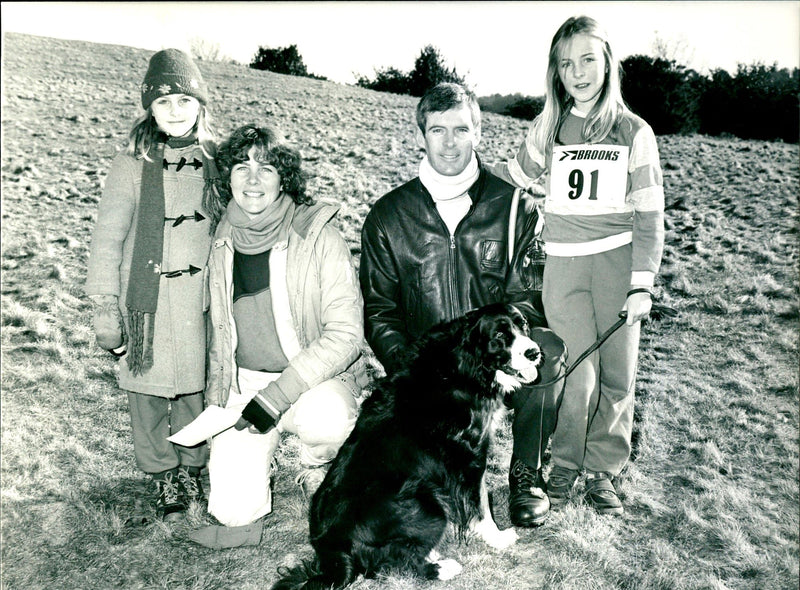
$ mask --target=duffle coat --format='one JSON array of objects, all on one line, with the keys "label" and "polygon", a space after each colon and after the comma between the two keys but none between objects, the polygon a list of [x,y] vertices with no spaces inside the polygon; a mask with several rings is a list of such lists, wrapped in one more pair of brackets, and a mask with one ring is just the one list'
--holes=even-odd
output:
[{"label": "duffle coat", "polygon": [[[281,338],[281,326],[289,319],[300,350],[289,357],[289,365],[283,373],[291,372],[293,380],[300,379],[309,389],[344,372],[351,372],[360,388],[367,384],[365,365],[362,354],[365,344],[363,337],[363,301],[347,244],[330,222],[338,210],[338,206],[319,203],[312,206],[300,205],[296,208],[287,243],[276,245],[273,249],[285,249],[285,282],[271,273],[270,288],[273,292],[273,309],[281,343],[288,339]],[[225,405],[231,390],[239,391],[236,360],[237,334],[232,312],[232,288],[233,248],[230,223],[224,215],[217,229],[208,264],[210,297],[209,320],[209,371],[205,397],[207,405]],[[286,299],[289,309],[282,308],[280,301]],[[289,408],[284,404],[278,408],[283,413]],[[279,296],[282,291],[287,297]]]},{"label": "duffle coat", "polygon": [[[165,213],[162,270],[155,321],[153,349],[154,366],[142,375],[135,376],[129,371],[125,356],[119,362],[119,388],[135,392],[169,398],[185,394],[204,390],[206,370],[206,337],[204,277],[211,241],[209,214],[202,208],[204,182],[201,149],[196,143],[183,148],[164,147],[164,158],[169,164],[163,171]],[[92,241],[85,287],[86,295],[118,295],[121,314],[127,323],[126,297],[139,211],[143,161],[121,151],[114,159],[106,180]],[[182,158],[187,162],[178,170],[177,164]]]}]

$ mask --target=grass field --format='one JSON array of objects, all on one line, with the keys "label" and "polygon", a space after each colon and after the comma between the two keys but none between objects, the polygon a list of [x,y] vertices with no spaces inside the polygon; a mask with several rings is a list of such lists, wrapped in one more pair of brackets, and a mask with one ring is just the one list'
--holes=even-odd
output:
[{"label": "grass field", "polygon": [[[464,545],[447,538],[441,552],[462,562],[465,571],[449,583],[428,583],[401,577],[355,582],[354,590],[429,588],[507,590],[653,589],[777,590],[798,588],[800,508],[798,441],[798,201],[800,177],[798,146],[730,138],[659,136],[665,181],[667,237],[663,269],[657,280],[657,300],[679,310],[678,318],[652,322],[644,329],[638,383],[633,457],[620,484],[627,513],[619,519],[601,518],[580,502],[568,505],[537,530],[521,530],[519,543],[500,553],[473,539]],[[152,51],[9,34],[4,38],[2,118],[2,265],[0,307],[2,354],[1,589],[266,589],[277,579],[276,568],[311,555],[303,500],[294,485],[297,443],[289,437],[280,452],[274,509],[259,547],[214,551],[191,543],[185,534],[207,520],[201,508],[193,509],[182,523],[166,524],[154,518],[147,478],[135,468],[126,400],[115,387],[116,362],[94,346],[89,305],[82,292],[90,239],[105,176],[139,109],[138,87]],[[420,153],[412,138],[415,100],[317,80],[288,77],[229,64],[201,63],[211,94],[210,108],[223,134],[246,122],[275,122],[302,152],[313,196],[341,203],[338,224],[358,262],[360,225],[375,198],[416,175]],[[480,157],[491,163],[512,154],[526,130],[526,122],[489,114],[484,117]],[[490,463],[489,483],[498,524],[508,527],[506,474],[511,450],[509,424],[502,426]]]}]

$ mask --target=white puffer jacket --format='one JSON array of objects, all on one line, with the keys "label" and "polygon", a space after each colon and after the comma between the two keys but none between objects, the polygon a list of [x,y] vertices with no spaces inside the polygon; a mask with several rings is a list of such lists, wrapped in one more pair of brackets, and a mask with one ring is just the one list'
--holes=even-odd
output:
[{"label": "white puffer jacket", "polygon": [[[360,388],[368,383],[362,352],[365,346],[363,327],[363,301],[347,244],[336,229],[329,223],[339,209],[336,205],[319,203],[313,206],[297,205],[287,244],[274,246],[270,261],[270,288],[273,294],[273,310],[281,346],[290,362],[276,382],[280,388],[281,380],[293,386],[283,388],[295,391],[298,380],[309,389],[343,372],[351,372]],[[209,260],[209,371],[205,395],[206,405],[225,405],[231,389],[238,391],[236,356],[237,337],[232,312],[232,287],[233,249],[230,224],[224,216],[217,229]],[[277,409],[284,413],[295,399],[269,399]]]}]

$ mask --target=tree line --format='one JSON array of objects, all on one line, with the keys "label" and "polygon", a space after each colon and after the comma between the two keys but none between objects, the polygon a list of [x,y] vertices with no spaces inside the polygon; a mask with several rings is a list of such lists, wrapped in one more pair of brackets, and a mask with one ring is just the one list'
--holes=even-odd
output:
[{"label": "tree line", "polygon": [[797,144],[800,131],[800,70],[779,69],[776,65],[755,64],[749,65],[739,64],[735,73],[731,74],[722,69],[715,69],[707,77],[672,60],[636,55],[622,61],[623,72],[622,87],[623,96],[633,111],[643,117],[653,128],[656,134],[684,134],[731,135],[745,139],[779,140]]},{"label": "tree line", "polygon": [[[797,144],[800,133],[800,70],[779,69],[776,65],[755,64],[749,65],[739,64],[735,73],[731,74],[722,69],[715,69],[705,76],[671,58],[634,55],[622,60],[622,90],[624,99],[633,112],[645,119],[658,135],[699,133],[715,136],[731,135],[745,139],[779,140]],[[372,77],[357,75],[356,85],[373,90],[420,97],[429,88],[441,82],[454,82],[469,85],[456,69],[448,67],[439,49],[428,44],[420,52],[411,70],[405,71],[392,67],[376,68]],[[295,44],[288,47],[273,49],[260,46],[250,64],[251,68],[320,79],[326,78],[309,73]],[[544,96],[495,95],[478,99],[483,110],[532,121],[541,111],[544,104]]]}]

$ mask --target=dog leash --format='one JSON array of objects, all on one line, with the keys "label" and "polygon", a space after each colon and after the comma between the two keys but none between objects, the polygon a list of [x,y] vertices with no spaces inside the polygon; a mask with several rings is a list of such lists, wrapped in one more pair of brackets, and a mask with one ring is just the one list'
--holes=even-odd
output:
[{"label": "dog leash", "polygon": [[[565,378],[584,360],[595,351],[615,332],[627,321],[627,311],[621,311],[619,314],[619,319],[608,329],[588,348],[579,356],[575,362],[570,365],[564,374],[550,381],[543,383],[527,386],[534,388],[543,388],[552,385]],[[667,317],[675,317],[678,312],[674,309],[663,305],[653,304],[650,313],[658,312],[660,316]]]}]

